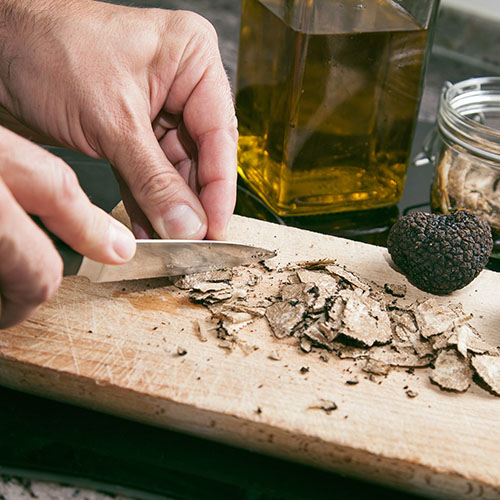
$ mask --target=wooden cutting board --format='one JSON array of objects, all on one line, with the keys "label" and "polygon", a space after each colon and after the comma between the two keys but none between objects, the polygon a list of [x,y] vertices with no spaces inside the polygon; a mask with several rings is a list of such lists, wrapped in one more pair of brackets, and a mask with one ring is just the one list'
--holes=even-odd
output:
[{"label": "wooden cutting board", "polygon": [[[92,284],[81,278],[65,279],[56,296],[30,320],[0,334],[0,383],[5,386],[144,422],[192,434],[435,497],[500,499],[500,400],[475,384],[464,394],[444,392],[430,383],[426,369],[410,374],[403,370],[394,370],[378,384],[363,376],[353,361],[331,358],[327,364],[316,355],[301,353],[296,346],[276,340],[265,326],[248,328],[247,335],[260,348],[249,354],[237,349],[230,351],[221,348],[215,338],[201,343],[194,320],[202,321],[210,315],[203,306],[192,304],[181,292],[162,279],[110,284]],[[391,265],[386,249],[251,219],[234,216],[230,235],[233,240],[277,249],[280,264],[313,259],[334,258],[363,277],[381,283],[408,283]],[[471,285],[439,301],[463,303],[464,310],[475,313],[472,323],[491,344],[500,345],[500,274],[485,270]],[[339,409],[329,413],[315,408],[320,400],[334,401]],[[408,284],[408,296],[415,299],[425,295]],[[276,349],[282,359],[273,361],[268,354]],[[411,400],[406,393],[408,387],[419,395]],[[345,384],[353,376],[360,378],[357,385]],[[179,357],[178,348],[188,351]]]}]

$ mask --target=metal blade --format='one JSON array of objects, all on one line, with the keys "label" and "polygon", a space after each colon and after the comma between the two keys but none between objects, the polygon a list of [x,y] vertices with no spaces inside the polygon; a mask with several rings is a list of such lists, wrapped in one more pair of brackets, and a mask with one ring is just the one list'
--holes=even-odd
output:
[{"label": "metal blade", "polygon": [[276,256],[275,252],[255,247],[229,242],[199,240],[137,240],[137,250],[135,256],[130,262],[120,265],[107,265],[84,258],[77,275],[87,277],[93,282],[106,282],[180,275],[226,268],[260,261]]}]

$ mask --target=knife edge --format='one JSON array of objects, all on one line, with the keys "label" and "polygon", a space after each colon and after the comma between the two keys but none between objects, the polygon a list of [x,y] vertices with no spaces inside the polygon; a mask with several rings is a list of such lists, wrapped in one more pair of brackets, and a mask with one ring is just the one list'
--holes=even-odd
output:
[{"label": "knife edge", "polygon": [[94,282],[109,282],[182,275],[215,270],[258,262],[276,256],[276,252],[261,248],[233,242],[202,240],[155,240],[137,240],[137,250],[135,256],[128,263],[116,265],[102,264],[86,257],[81,258],[81,264],[75,273],[73,264],[72,274],[85,277]]}]

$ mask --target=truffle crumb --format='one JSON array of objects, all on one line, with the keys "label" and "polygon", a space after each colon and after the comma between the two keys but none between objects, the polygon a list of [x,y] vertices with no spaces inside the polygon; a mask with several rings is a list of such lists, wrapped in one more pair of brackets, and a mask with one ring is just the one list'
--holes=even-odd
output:
[{"label": "truffle crumb", "polygon": [[195,321],[195,326],[196,332],[200,341],[203,342],[207,342],[208,340],[208,328],[203,324],[199,321]]},{"label": "truffle crumb", "polygon": [[230,340],[223,340],[218,343],[218,345],[219,347],[227,350],[232,351],[234,347],[234,342]]},{"label": "truffle crumb", "polygon": [[385,285],[384,283],[384,288],[385,292],[395,297],[401,298],[405,296],[406,294],[406,286],[402,284],[392,284],[386,283]]},{"label": "truffle crumb", "polygon": [[381,361],[372,358],[368,358],[365,364],[362,369],[365,372],[375,375],[386,375],[390,372],[391,366]]},{"label": "truffle crumb", "polygon": [[310,406],[309,409],[318,409],[322,410],[328,415],[329,415],[334,411],[338,409],[338,407],[336,403],[332,401],[322,399],[318,404]]},{"label": "truffle crumb", "polygon": [[279,361],[281,360],[281,355],[275,350],[272,350],[268,356],[268,358],[272,360]]}]

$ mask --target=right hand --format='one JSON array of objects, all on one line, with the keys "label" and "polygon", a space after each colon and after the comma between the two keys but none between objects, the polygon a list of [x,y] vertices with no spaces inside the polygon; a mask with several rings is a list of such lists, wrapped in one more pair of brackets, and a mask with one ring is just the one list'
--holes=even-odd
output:
[{"label": "right hand", "polygon": [[237,181],[237,122],[229,84],[218,48],[216,32],[210,23],[195,13],[175,10],[131,8],[102,2],[75,0],[0,0],[0,38],[3,42],[0,63],[0,103],[10,115],[9,127],[14,121],[30,128],[23,132],[29,137],[50,139],[52,143],[76,150],[94,158],[107,158],[115,168],[122,192],[122,197],[137,238],[151,237],[153,229],[163,238],[196,239],[225,239],[228,223],[235,206]]},{"label": "right hand", "polygon": [[94,260],[109,264],[121,264],[131,259],[135,252],[135,239],[130,231],[99,208],[92,204],[81,188],[72,169],[60,159],[33,143],[0,126],[0,328],[7,328],[25,319],[55,292],[62,278],[62,261],[50,239],[33,221],[28,214],[39,216],[46,228],[63,240],[75,250]]}]

